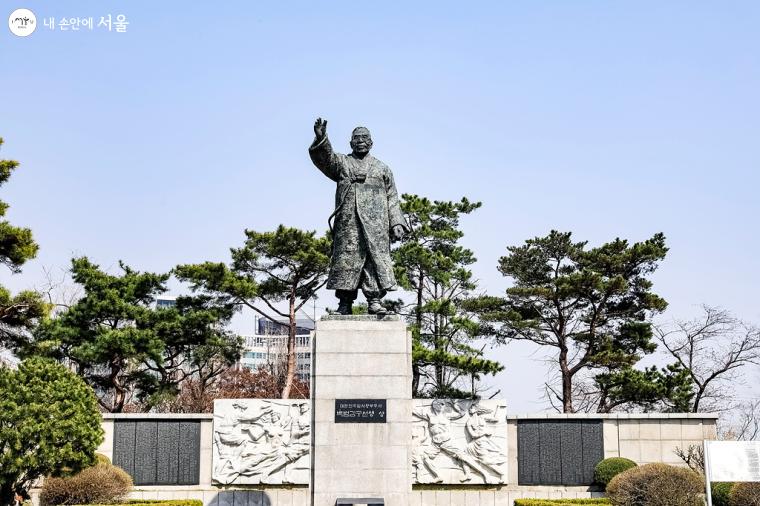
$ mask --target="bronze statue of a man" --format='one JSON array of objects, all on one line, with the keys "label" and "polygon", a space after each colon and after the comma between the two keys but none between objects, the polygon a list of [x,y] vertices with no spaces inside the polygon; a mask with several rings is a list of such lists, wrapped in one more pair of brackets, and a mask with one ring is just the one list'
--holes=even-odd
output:
[{"label": "bronze statue of a man", "polygon": [[309,149],[312,161],[326,176],[337,183],[335,209],[330,219],[334,218],[333,235],[333,249],[327,288],[335,291],[339,301],[338,313],[343,314],[352,314],[352,304],[360,287],[367,300],[369,313],[382,315],[388,312],[380,302],[387,292],[394,289],[396,284],[390,252],[390,240],[400,240],[408,229],[401,212],[398,195],[391,170],[386,165],[369,154],[372,144],[370,133],[364,126],[353,129],[350,145],[353,153],[345,155],[334,152],[327,136],[326,129],[327,121],[318,118],[314,125],[315,139]]}]

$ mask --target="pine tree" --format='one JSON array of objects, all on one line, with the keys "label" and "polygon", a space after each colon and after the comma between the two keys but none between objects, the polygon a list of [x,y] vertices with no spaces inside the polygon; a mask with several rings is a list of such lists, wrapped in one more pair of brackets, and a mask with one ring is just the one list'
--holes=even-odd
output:
[{"label": "pine tree", "polygon": [[149,406],[163,394],[176,392],[179,383],[199,366],[199,359],[207,360],[210,352],[230,365],[238,359],[242,345],[240,338],[223,331],[233,311],[212,301],[185,297],[178,298],[176,308],[155,308],[156,297],[167,291],[166,283],[170,275],[137,271],[122,263],[120,275],[109,274],[85,257],[72,259],[72,279],[83,288],[84,296],[57,317],[45,320],[33,331],[33,339],[17,349],[22,356],[44,355],[72,364],[77,372],[95,391],[102,409],[111,412],[121,412],[134,396]]},{"label": "pine tree", "polygon": [[[12,347],[17,340],[40,318],[46,314],[48,308],[38,293],[31,291],[22,291],[14,296],[7,288],[0,286],[0,347]],[[34,240],[30,229],[11,225],[7,220],[3,219],[9,207],[7,203],[0,201],[0,264],[4,264],[13,273],[19,273],[22,265],[36,256],[39,247]],[[19,162],[12,160],[0,160],[0,187],[7,182],[15,169],[19,166]],[[0,147],[4,139],[0,138]]]},{"label": "pine tree", "polygon": [[[281,398],[289,398],[294,384],[297,363],[295,350],[297,325],[296,314],[326,283],[330,260],[331,242],[328,236],[318,237],[314,233],[280,225],[275,232],[259,232],[247,230],[244,247],[231,249],[232,263],[228,266],[222,263],[207,262],[202,264],[178,266],[175,271],[179,279],[189,282],[193,290],[202,292],[237,307],[247,307],[271,321],[279,323],[279,319],[287,319],[289,328],[287,346],[287,372],[281,394]],[[277,306],[282,301],[288,305],[286,311]]]},{"label": "pine tree", "polygon": [[[411,306],[409,317],[413,333],[413,392],[415,396],[464,397],[477,395],[473,383],[484,374],[494,374],[504,369],[498,362],[484,359],[482,350],[476,348],[474,342],[483,337],[481,326],[464,311],[461,304],[477,286],[469,267],[476,261],[472,251],[458,244],[463,235],[459,227],[460,216],[469,214],[481,206],[479,202],[470,202],[465,198],[458,202],[434,201],[414,195],[404,194],[401,206],[411,230],[398,247],[392,252],[398,282],[405,289],[414,293],[415,301]],[[468,377],[470,381],[466,392],[460,387]]]},{"label": "pine tree", "polygon": [[[684,395],[688,396],[690,386],[682,370],[676,367],[641,371],[632,368],[643,356],[656,350],[650,319],[651,315],[665,310],[666,301],[651,291],[652,283],[648,278],[667,253],[664,235],[658,234],[643,242],[630,245],[626,240],[616,239],[599,247],[587,249],[586,242],[574,242],[570,233],[551,232],[548,236],[527,240],[524,245],[508,247],[508,254],[499,260],[499,271],[515,281],[503,297],[478,297],[467,302],[464,306],[480,315],[481,323],[493,326],[490,331],[502,341],[522,340],[556,349],[557,370],[561,385],[559,391],[551,390],[551,396],[560,401],[562,412],[575,413],[574,397],[592,395],[598,411],[607,411],[625,404],[644,406],[663,401],[675,406],[682,405]],[[581,388],[583,374],[593,373],[591,390]]]}]

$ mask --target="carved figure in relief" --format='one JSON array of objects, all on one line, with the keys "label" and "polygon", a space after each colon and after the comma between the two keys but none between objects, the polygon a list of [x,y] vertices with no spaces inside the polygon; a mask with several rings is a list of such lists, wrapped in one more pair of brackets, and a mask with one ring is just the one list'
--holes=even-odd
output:
[{"label": "carved figure in relief", "polygon": [[301,457],[309,453],[310,449],[310,428],[311,420],[308,403],[303,403],[299,405],[299,415],[289,423],[290,428],[288,442],[277,448],[277,453],[273,456],[271,464],[262,473],[261,483],[267,483],[272,475],[283,469],[284,474],[282,480],[283,483],[290,483],[291,481],[288,476],[288,464],[296,462]]},{"label": "carved figure in relief", "polygon": [[[215,414],[214,435],[215,459],[213,476],[215,481],[226,484],[239,483],[294,483],[291,473],[298,470],[301,475],[304,467],[295,468],[295,462],[310,452],[310,425],[309,402],[296,403],[291,401],[283,402],[241,400],[226,404],[226,409],[222,408]],[[303,476],[297,476],[294,480],[304,480]],[[296,409],[297,413],[291,415]],[[224,401],[220,401],[224,407]]]},{"label": "carved figure in relief", "polygon": [[475,458],[479,463],[493,472],[503,479],[505,472],[502,467],[506,462],[506,457],[502,452],[498,445],[492,440],[493,429],[489,426],[500,422],[496,416],[498,410],[498,406],[492,416],[485,416],[492,412],[489,408],[481,407],[476,400],[470,406],[468,410],[469,416],[465,425],[470,440],[467,447],[467,452]]},{"label": "carved figure in relief", "polygon": [[233,410],[223,416],[221,423],[214,429],[214,440],[218,454],[218,460],[214,471],[214,475],[221,475],[228,466],[235,472],[235,462],[237,462],[246,442],[248,438],[245,434],[238,430],[238,426],[245,415],[247,408],[245,404],[236,401],[232,403]]},{"label": "carved figure in relief", "polygon": [[498,483],[499,481],[488,473],[466,449],[459,446],[452,440],[451,427],[452,420],[461,419],[467,414],[457,402],[448,402],[452,409],[451,413],[446,411],[447,400],[436,399],[431,402],[430,410],[414,410],[413,415],[428,422],[428,429],[432,446],[424,447],[422,451],[418,453],[418,457],[433,477],[434,482],[442,482],[440,473],[434,463],[434,459],[442,452],[460,464],[463,475],[462,482],[470,481],[472,477],[470,469],[482,476],[485,483]]},{"label": "carved figure in relief", "polygon": [[248,476],[265,472],[270,462],[276,459],[282,446],[287,427],[290,421],[289,419],[283,420],[280,413],[271,410],[256,419],[255,427],[245,429],[254,444],[248,444],[240,456],[240,467],[237,471],[238,475]]}]

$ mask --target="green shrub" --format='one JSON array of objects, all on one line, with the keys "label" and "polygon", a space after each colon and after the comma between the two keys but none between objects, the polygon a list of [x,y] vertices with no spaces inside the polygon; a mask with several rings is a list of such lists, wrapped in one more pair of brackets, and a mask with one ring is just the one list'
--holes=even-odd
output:
[{"label": "green shrub", "polygon": [[132,478],[124,471],[118,467],[101,462],[72,476],[60,478],[51,477],[44,480],[40,496],[40,502],[42,506],[56,506],[99,503],[107,504],[122,501],[132,488]]},{"label": "green shrub", "polygon": [[654,463],[632,468],[614,477],[607,486],[606,492],[611,503],[615,506],[703,506],[704,485],[701,476],[695,472],[685,468],[681,468],[660,463]]},{"label": "green shrub", "polygon": [[729,497],[732,488],[735,483],[729,482],[717,482],[711,484],[711,491],[713,506],[730,506]]},{"label": "green shrub", "polygon": [[609,482],[617,475],[629,469],[638,466],[635,462],[627,458],[616,457],[604,459],[597,464],[594,471],[594,476],[595,482],[606,487]]},{"label": "green shrub", "polygon": [[607,505],[611,504],[608,500],[603,498],[595,499],[590,499],[516,499],[514,502],[514,506],[543,506],[566,505]]},{"label": "green shrub", "polygon": [[103,440],[102,420],[94,392],[81,378],[61,364],[45,359],[35,357],[24,360],[16,369],[0,366],[0,504],[12,504],[15,493],[26,497],[29,488],[34,481],[45,476],[67,474],[78,471],[92,465],[95,461],[94,453]]},{"label": "green shrub", "polygon": [[760,506],[760,482],[755,482],[751,483],[736,483],[731,489],[729,496],[729,502],[730,506]]}]

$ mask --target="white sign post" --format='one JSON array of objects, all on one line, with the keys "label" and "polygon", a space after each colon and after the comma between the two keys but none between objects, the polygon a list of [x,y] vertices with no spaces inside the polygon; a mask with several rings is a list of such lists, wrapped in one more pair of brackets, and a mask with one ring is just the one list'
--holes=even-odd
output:
[{"label": "white sign post", "polygon": [[711,489],[711,482],[760,482],[760,441],[712,441],[704,440],[704,460],[706,483],[707,506],[712,506]]}]

